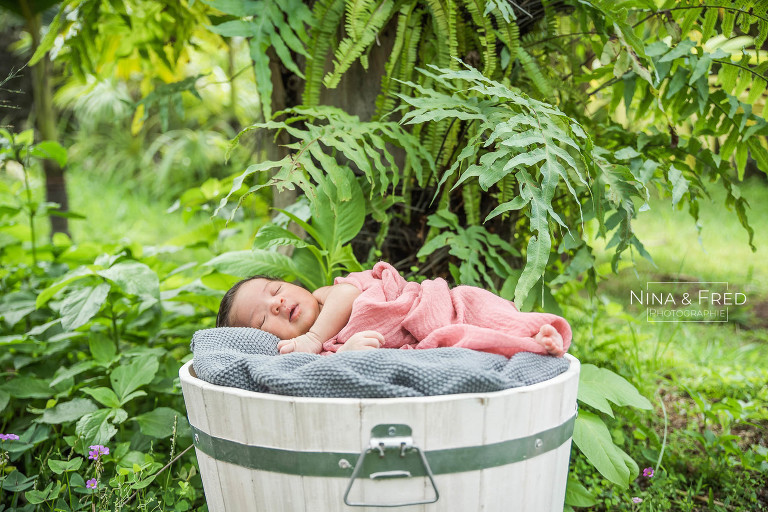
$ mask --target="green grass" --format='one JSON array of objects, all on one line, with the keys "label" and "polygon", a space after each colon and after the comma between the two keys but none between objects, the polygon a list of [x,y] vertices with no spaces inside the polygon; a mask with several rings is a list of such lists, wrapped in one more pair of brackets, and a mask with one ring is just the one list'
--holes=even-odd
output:
[{"label": "green grass", "polygon": [[122,190],[113,183],[74,168],[67,175],[71,210],[85,216],[85,219],[70,219],[70,231],[75,242],[90,242],[108,244],[119,242],[128,244],[133,243],[149,246],[182,246],[186,243],[199,242],[207,237],[211,240],[210,247],[194,249],[191,254],[201,262],[220,252],[250,248],[255,233],[263,220],[249,220],[225,226],[222,218],[211,219],[209,212],[198,212],[186,220],[180,208],[169,212],[173,202],[165,202]]},{"label": "green grass", "polygon": [[[654,404],[654,410],[643,416],[624,410],[612,424],[612,432],[642,468],[655,467],[666,428],[667,440],[660,468],[655,479],[638,478],[627,491],[612,488],[577,457],[573,464],[585,471],[583,482],[593,489],[601,489],[596,510],[768,510],[768,387],[768,265],[768,244],[761,234],[768,232],[768,184],[755,178],[741,184],[741,191],[752,206],[747,215],[755,234],[756,253],[749,248],[748,236],[735,214],[724,206],[724,193],[715,186],[711,186],[712,203],[702,204],[699,230],[687,211],[672,209],[669,199],[651,198],[649,211],[639,213],[633,229],[654,260],[656,266],[634,253],[634,265],[627,251],[617,276],[610,271],[611,249],[604,250],[605,240],[596,240],[596,263],[603,279],[594,298],[583,296],[566,313],[574,328],[574,342],[570,351],[582,360],[613,369],[634,383]],[[644,290],[647,281],[728,281],[730,290],[747,294],[747,305],[730,308],[728,323],[648,323],[644,306],[630,304],[630,291]],[[631,504],[631,498],[638,496],[646,500],[639,506]]]}]

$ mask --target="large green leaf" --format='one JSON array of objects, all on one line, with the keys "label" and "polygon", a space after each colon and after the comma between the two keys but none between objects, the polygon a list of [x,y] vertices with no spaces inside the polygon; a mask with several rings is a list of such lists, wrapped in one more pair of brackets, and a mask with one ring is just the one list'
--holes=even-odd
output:
[{"label": "large green leaf", "polygon": [[41,423],[54,424],[59,424],[71,422],[78,420],[85,415],[96,411],[98,408],[91,400],[84,398],[76,398],[68,402],[63,402],[50,409],[46,409],[43,413],[41,417],[36,420]]},{"label": "large green leaf", "polygon": [[222,254],[205,263],[205,266],[211,267],[222,273],[242,278],[246,278],[255,275],[265,275],[278,276],[285,280],[292,280],[301,273],[290,258],[277,252],[255,249],[251,251],[233,251]]},{"label": "large green leaf", "polygon": [[2,384],[0,388],[10,394],[11,398],[49,398],[55,393],[50,387],[49,381],[32,377],[21,376],[12,379]]},{"label": "large green leaf", "polygon": [[66,472],[76,471],[80,469],[83,461],[83,457],[76,457],[68,460],[64,460],[48,459],[48,466],[55,474],[59,475]]},{"label": "large green leaf", "polygon": [[117,356],[117,349],[113,340],[108,337],[104,332],[92,332],[89,337],[89,348],[94,361],[105,366],[109,364]]},{"label": "large green leaf", "polygon": [[49,301],[58,292],[71,283],[89,276],[93,275],[92,271],[86,267],[80,267],[70,272],[42,291],[38,296],[36,300],[37,309],[41,307]]},{"label": "large green leaf", "polygon": [[103,405],[110,408],[117,408],[122,404],[112,389],[105,387],[92,388],[88,387],[82,387],[81,391],[89,395]]},{"label": "large green leaf", "polygon": [[342,175],[344,180],[349,187],[351,196],[348,200],[341,200],[334,184],[328,179],[324,179],[317,188],[316,197],[310,200],[310,205],[312,213],[312,225],[318,233],[322,240],[318,240],[323,247],[332,248],[343,244],[355,237],[362,227],[365,219],[365,201],[359,185],[352,172],[348,168],[343,168]]},{"label": "large green leaf", "polygon": [[186,419],[183,414],[171,408],[165,407],[160,407],[147,413],[137,416],[133,419],[138,422],[141,432],[145,435],[160,439],[169,437],[173,434],[174,418],[176,418],[177,426],[177,431],[186,427]]},{"label": "large green leaf", "polygon": [[145,357],[136,358],[129,364],[121,366],[112,371],[110,377],[110,381],[113,389],[123,404],[131,393],[140,387],[150,383],[154,378],[159,368],[159,363],[157,359],[151,356],[143,356]]},{"label": "large green leaf", "polygon": [[121,290],[127,294],[145,297],[159,297],[159,280],[157,274],[145,264],[133,261],[126,262],[120,262],[107,269],[98,271],[99,275],[118,285]]},{"label": "large green leaf", "polygon": [[94,444],[106,445],[114,436],[117,432],[117,428],[109,421],[113,414],[113,409],[100,409],[82,417],[76,426],[76,431],[77,435],[82,437],[84,446],[96,445]]},{"label": "large green leaf", "polygon": [[90,321],[100,310],[108,296],[111,286],[106,283],[101,283],[95,286],[88,286],[70,292],[62,303],[61,309],[62,319],[62,327],[66,330],[74,330]]},{"label": "large green leaf", "polygon": [[642,396],[632,384],[619,375],[609,370],[590,364],[583,364],[580,373],[578,393],[578,399],[588,405],[613,417],[613,413],[609,401],[620,406],[630,406],[646,410],[650,410],[652,406],[648,399]]},{"label": "large green leaf", "polygon": [[594,496],[577,480],[569,476],[566,489],[565,503],[573,507],[593,507],[597,502]]},{"label": "large green leaf", "polygon": [[610,432],[600,417],[588,411],[581,410],[576,420],[573,437],[573,441],[579,449],[603,476],[613,483],[625,488],[629,485],[631,476],[637,467],[625,453],[613,443]]}]

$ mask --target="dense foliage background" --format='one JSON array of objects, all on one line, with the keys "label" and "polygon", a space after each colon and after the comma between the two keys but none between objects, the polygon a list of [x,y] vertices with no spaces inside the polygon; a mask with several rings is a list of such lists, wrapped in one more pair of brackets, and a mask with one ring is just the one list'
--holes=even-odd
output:
[{"label": "dense foliage background", "polygon": [[[0,30],[8,46],[0,73],[0,374],[0,432],[5,436],[0,447],[0,510],[152,509],[185,510],[205,507],[177,376],[194,330],[212,326],[220,297],[240,276],[267,272],[314,288],[385,258],[411,279],[444,277],[452,283],[482,286],[516,302],[522,310],[540,309],[565,315],[575,328],[574,354],[584,363],[567,505],[602,510],[765,510],[767,506],[766,284],[759,235],[766,222],[766,100],[768,17],[765,1],[621,1],[509,2],[505,0],[221,0],[168,2],[83,0],[33,2],[1,0]],[[653,325],[628,300],[628,291],[649,280],[726,280],[749,293],[751,309],[741,308],[729,325]],[[697,240],[711,252],[685,261],[690,252]],[[704,244],[707,225],[716,237]]]}]

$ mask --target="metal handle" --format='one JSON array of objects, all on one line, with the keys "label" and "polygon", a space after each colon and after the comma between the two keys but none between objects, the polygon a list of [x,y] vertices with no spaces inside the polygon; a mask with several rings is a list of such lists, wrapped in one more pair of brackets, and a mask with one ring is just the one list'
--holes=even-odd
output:
[{"label": "metal handle", "polygon": [[396,478],[409,478],[413,475],[409,471],[399,470],[392,471],[388,471],[373,473],[368,477],[373,480],[377,479]]},{"label": "metal handle", "polygon": [[[439,495],[432,471],[424,454],[419,448],[413,445],[412,432],[408,425],[378,425],[371,430],[370,447],[362,452],[357,462],[344,495],[344,503],[349,506],[368,507],[397,507],[433,503],[438,501]],[[364,467],[368,466],[368,470],[377,466],[383,466],[384,471],[368,472],[370,480],[377,480],[397,478],[411,478],[413,473],[406,469],[390,469],[394,464],[407,467],[415,464],[417,468],[423,470],[430,482],[434,492],[434,497],[428,499],[391,503],[349,502],[349,495],[355,481],[363,473]],[[377,456],[367,457],[373,453]]]}]

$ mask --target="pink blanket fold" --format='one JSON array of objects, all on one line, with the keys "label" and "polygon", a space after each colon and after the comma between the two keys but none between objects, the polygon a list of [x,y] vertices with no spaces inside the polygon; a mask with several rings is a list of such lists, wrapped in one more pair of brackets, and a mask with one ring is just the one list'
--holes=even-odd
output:
[{"label": "pink blanket fold", "polygon": [[355,333],[366,330],[376,330],[386,338],[383,348],[422,349],[442,347],[460,347],[494,353],[509,357],[521,351],[547,354],[546,350],[533,339],[543,325],[550,324],[562,335],[565,350],[570,346],[572,335],[570,326],[565,319],[550,313],[520,313],[512,302],[480,288],[469,286],[460,286],[450,289],[444,279],[427,280],[421,283],[407,282],[389,263],[379,262],[369,271],[353,273],[346,277],[336,279],[334,284],[351,283],[363,292],[354,302],[350,320],[337,336],[323,343],[324,354],[335,352]]}]

